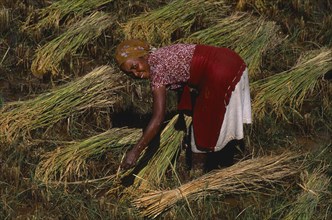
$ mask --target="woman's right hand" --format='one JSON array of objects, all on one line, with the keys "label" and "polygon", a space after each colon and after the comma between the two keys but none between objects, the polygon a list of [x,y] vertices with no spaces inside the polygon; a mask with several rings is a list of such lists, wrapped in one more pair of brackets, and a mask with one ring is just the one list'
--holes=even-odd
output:
[{"label": "woman's right hand", "polygon": [[146,147],[155,136],[158,132],[160,128],[165,116],[166,106],[166,88],[165,86],[161,86],[159,87],[154,89],[153,92],[153,114],[151,119],[148,125],[144,131],[142,136],[138,142],[131,150],[127,152],[125,157],[122,163],[121,164],[121,168],[125,169],[126,170],[135,166],[140,154]]},{"label": "woman's right hand", "polygon": [[125,157],[121,164],[121,168],[125,170],[127,170],[135,166],[139,156],[139,152],[134,148],[132,149],[126,153]]}]

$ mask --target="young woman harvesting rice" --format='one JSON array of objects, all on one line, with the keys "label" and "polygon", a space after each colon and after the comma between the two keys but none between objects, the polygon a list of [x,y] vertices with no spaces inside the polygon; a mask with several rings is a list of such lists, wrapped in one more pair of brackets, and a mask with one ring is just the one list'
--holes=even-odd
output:
[{"label": "young woman harvesting rice", "polygon": [[232,165],[235,150],[233,140],[243,140],[243,123],[251,123],[251,110],[249,88],[248,73],[246,65],[240,56],[230,49],[205,45],[185,44],[176,44],[164,47],[151,51],[149,44],[144,41],[132,39],[124,41],[117,46],[115,57],[117,62],[123,71],[138,78],[150,80],[153,97],[153,114],[151,119],[138,143],[127,153],[121,165],[125,170],[134,166],[140,154],[158,132],[164,119],[166,106],[166,89],[175,89],[182,92],[178,106],[179,110],[192,112],[193,122],[190,128],[191,139],[190,143],[192,152],[192,166],[202,169],[206,164],[208,155],[220,155],[221,158],[213,157],[227,165]]}]

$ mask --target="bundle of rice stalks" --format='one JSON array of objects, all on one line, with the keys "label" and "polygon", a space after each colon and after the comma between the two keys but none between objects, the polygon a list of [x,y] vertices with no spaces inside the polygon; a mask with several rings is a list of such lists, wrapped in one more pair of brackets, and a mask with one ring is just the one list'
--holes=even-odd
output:
[{"label": "bundle of rice stalks", "polygon": [[127,38],[137,38],[144,39],[151,43],[160,44],[168,44],[175,39],[180,37],[175,34],[179,34],[186,36],[194,29],[207,23],[212,22],[217,18],[224,16],[230,11],[230,7],[226,6],[223,1],[193,0],[175,0],[163,7],[150,12],[145,13],[128,21],[124,26],[124,32]]},{"label": "bundle of rice stalks", "polygon": [[250,192],[259,192],[259,190],[267,190],[271,187],[283,183],[285,178],[298,174],[300,166],[294,161],[299,157],[291,153],[285,153],[281,155],[271,156],[266,156],[259,158],[251,159],[240,162],[228,168],[213,171],[197,179],[180,186],[177,188],[172,190],[151,192],[144,194],[139,198],[134,201],[134,205],[141,210],[142,215],[154,218],[160,214],[165,210],[175,205],[178,201],[183,200],[189,201],[204,197],[207,195],[213,194],[219,196],[230,194],[242,194]]},{"label": "bundle of rice stalks", "polygon": [[12,20],[12,15],[11,10],[6,8],[2,8],[1,10],[0,8],[0,28],[1,32],[4,32],[9,27]]},{"label": "bundle of rice stalks", "polygon": [[91,108],[113,107],[120,99],[117,91],[125,86],[121,84],[120,75],[114,73],[113,69],[108,66],[103,66],[95,69],[85,76],[75,81],[69,83],[47,93],[42,94],[33,99],[5,104],[0,111],[0,143],[11,143],[19,138],[28,138],[32,132],[40,129],[50,128],[58,122],[68,118],[73,115],[78,115]]},{"label": "bundle of rice stalks", "polygon": [[[56,183],[65,182],[76,180],[87,180],[89,177],[89,172],[87,164],[89,160],[98,160],[99,157],[107,152],[111,152],[113,160],[116,159],[116,168],[120,161],[121,160],[117,160],[116,154],[118,156],[125,146],[131,145],[137,142],[142,133],[140,129],[118,128],[114,128],[105,132],[82,141],[70,144],[71,145],[62,146],[52,151],[42,155],[42,159],[37,166],[35,173],[36,178],[42,181],[46,184],[51,181]],[[102,174],[107,176],[110,171],[106,171]],[[110,161],[106,162],[110,164]],[[111,173],[115,175],[115,172]]]},{"label": "bundle of rice stalks", "polygon": [[296,201],[291,204],[290,212],[282,219],[288,220],[301,219],[312,219],[316,218],[319,219],[318,216],[322,216],[324,217],[320,219],[326,219],[324,218],[326,213],[322,213],[322,210],[318,209],[320,204],[325,205],[326,200],[323,199],[328,194],[328,189],[331,183],[331,178],[328,178],[324,173],[324,168],[314,170],[312,173],[304,172],[302,173],[301,178],[303,183],[300,185],[304,191],[298,195]]},{"label": "bundle of rice stalks", "polygon": [[67,31],[43,46],[36,51],[35,57],[31,65],[31,71],[35,76],[39,77],[48,72],[49,70],[53,74],[59,74],[59,67],[60,63],[66,55],[75,53],[81,47],[92,41],[100,36],[103,32],[105,30],[112,25],[112,20],[110,15],[98,11],[86,17],[69,27]]},{"label": "bundle of rice stalks", "polygon": [[295,66],[289,70],[280,73],[261,80],[256,81],[251,85],[255,95],[252,105],[254,113],[258,119],[262,119],[267,113],[275,113],[278,117],[282,117],[287,120],[286,110],[292,109],[295,112],[300,109],[303,103],[305,98],[313,94],[319,81],[324,75],[327,72],[332,68],[332,50],[324,48],[323,49],[307,52],[302,55]]},{"label": "bundle of rice stalks", "polygon": [[[176,162],[175,158],[181,150],[181,144],[183,140],[185,133],[184,131],[179,131],[175,129],[175,125],[177,121],[179,116],[175,115],[169,122],[162,132],[160,140],[160,145],[157,151],[149,161],[147,165],[137,174],[137,178],[135,180],[134,186],[138,186],[143,189],[146,188],[150,188],[154,186],[159,186],[165,176],[166,171],[171,166],[176,167]],[[190,126],[189,125],[191,121],[191,117],[185,117],[186,126]]]},{"label": "bundle of rice stalks", "polygon": [[40,20],[36,23],[33,23],[33,15],[29,16],[24,24],[23,23],[22,29],[31,32],[41,32],[41,30],[54,27],[58,28],[61,22],[66,23],[66,20],[72,17],[77,17],[82,16],[88,12],[92,11],[114,0],[59,0],[61,1],[56,1],[47,7],[42,9],[37,12],[37,16]]},{"label": "bundle of rice stalks", "polygon": [[209,27],[208,28],[194,33],[183,41],[206,44],[231,48],[238,53],[239,53],[248,65],[250,74],[252,77],[256,76],[260,69],[262,57],[267,50],[274,47],[281,42],[277,35],[279,28],[274,22],[266,21],[263,17],[257,18],[248,14],[238,13],[223,19],[219,20],[217,24]]}]

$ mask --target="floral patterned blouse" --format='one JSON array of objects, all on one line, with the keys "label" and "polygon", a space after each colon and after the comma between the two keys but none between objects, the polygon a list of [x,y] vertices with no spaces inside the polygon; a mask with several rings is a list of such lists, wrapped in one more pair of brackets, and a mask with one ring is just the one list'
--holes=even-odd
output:
[{"label": "floral patterned blouse", "polygon": [[192,44],[176,44],[160,48],[153,52],[149,54],[148,61],[150,68],[151,89],[157,88],[161,86],[165,86],[170,89],[175,89],[180,87],[187,82],[190,76],[190,65],[194,52],[196,45]]}]

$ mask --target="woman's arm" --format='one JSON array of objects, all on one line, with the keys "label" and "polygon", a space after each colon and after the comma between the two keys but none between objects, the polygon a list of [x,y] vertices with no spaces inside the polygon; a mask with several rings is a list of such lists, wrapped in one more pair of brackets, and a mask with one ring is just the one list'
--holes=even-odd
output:
[{"label": "woman's arm", "polygon": [[120,166],[124,169],[128,169],[134,166],[135,166],[137,160],[141,152],[146,148],[149,143],[155,136],[158,132],[160,128],[165,116],[166,102],[166,90],[165,86],[160,86],[162,87],[155,88],[152,93],[153,93],[153,114],[151,119],[142,136],[136,145],[129,151],[128,151],[124,160]]}]

